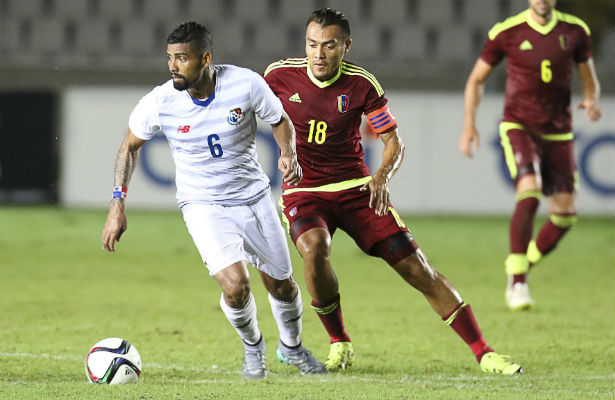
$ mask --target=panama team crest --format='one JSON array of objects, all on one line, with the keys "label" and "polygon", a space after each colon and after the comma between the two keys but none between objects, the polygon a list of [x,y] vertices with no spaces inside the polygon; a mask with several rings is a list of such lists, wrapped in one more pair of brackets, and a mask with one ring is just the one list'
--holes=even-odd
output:
[{"label": "panama team crest", "polygon": [[240,107],[232,109],[229,111],[229,115],[227,119],[228,123],[232,125],[236,125],[240,124],[243,119],[244,119],[245,115]]},{"label": "panama team crest", "polygon": [[347,112],[349,108],[349,104],[350,100],[348,96],[346,95],[341,95],[337,97],[338,109],[339,112],[343,113]]}]

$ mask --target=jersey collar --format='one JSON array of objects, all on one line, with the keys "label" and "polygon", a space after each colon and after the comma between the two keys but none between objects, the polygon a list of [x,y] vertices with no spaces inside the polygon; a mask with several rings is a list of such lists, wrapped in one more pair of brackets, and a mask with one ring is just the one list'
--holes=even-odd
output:
[{"label": "jersey collar", "polygon": [[310,79],[314,84],[320,88],[324,88],[329,86],[336,82],[338,80],[342,73],[341,64],[340,66],[337,73],[334,77],[329,80],[325,81],[324,82],[317,79],[312,73],[310,66],[310,62],[308,59],[307,70],[307,74]]},{"label": "jersey collar", "polygon": [[191,96],[189,93],[189,95],[192,101],[195,105],[198,105],[203,107],[207,107],[215,98],[215,89],[210,96],[203,100],[201,100]]},{"label": "jersey collar", "polygon": [[546,35],[554,28],[558,21],[557,13],[555,9],[552,10],[552,18],[550,22],[546,25],[541,25],[534,21],[531,16],[531,11],[529,8],[526,12],[526,20],[529,26],[536,31],[544,35]]},{"label": "jersey collar", "polygon": [[213,76],[214,82],[214,89],[211,95],[205,99],[203,100],[198,99],[194,97],[187,91],[190,98],[194,104],[199,106],[206,107],[215,99],[215,96],[217,84],[217,68],[216,70],[214,66],[214,72]]}]

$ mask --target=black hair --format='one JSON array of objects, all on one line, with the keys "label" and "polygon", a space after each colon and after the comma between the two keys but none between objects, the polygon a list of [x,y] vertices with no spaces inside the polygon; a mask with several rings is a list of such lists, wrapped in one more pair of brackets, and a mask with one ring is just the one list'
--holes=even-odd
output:
[{"label": "black hair", "polygon": [[213,41],[211,33],[204,25],[192,21],[183,23],[174,29],[167,37],[167,44],[190,43],[193,49],[200,51],[203,53],[213,53]]},{"label": "black hair", "polygon": [[349,22],[344,15],[340,12],[330,8],[323,8],[313,11],[309,18],[308,18],[306,26],[312,22],[316,22],[324,28],[325,27],[335,25],[340,27],[344,36],[350,37],[350,29]]}]

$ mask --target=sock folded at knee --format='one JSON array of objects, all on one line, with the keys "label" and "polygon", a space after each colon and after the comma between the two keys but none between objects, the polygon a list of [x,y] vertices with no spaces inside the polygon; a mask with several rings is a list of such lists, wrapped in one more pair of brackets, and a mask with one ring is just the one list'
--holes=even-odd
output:
[{"label": "sock folded at knee", "polygon": [[551,214],[549,220],[552,224],[562,229],[568,229],[574,225],[578,219],[576,214]]},{"label": "sock folded at knee", "polygon": [[526,253],[510,253],[505,260],[505,269],[507,275],[511,275],[526,274],[529,270],[530,262]]},{"label": "sock folded at knee", "polygon": [[282,343],[288,347],[295,347],[301,345],[302,317],[303,307],[300,290],[295,299],[291,302],[285,302],[275,299],[270,293],[268,296],[274,318],[276,321]]},{"label": "sock folded at knee", "polygon": [[345,329],[343,319],[341,308],[341,299],[339,293],[338,293],[333,300],[326,303],[319,304],[321,303],[312,302],[311,306],[317,314],[330,337],[331,343],[342,342],[351,342],[350,338]]},{"label": "sock folded at knee", "polygon": [[233,308],[227,305],[224,298],[224,294],[221,295],[220,301],[220,305],[227,319],[237,332],[241,338],[245,345],[252,346],[257,345],[261,340],[262,336],[258,326],[257,317],[257,307],[252,293],[251,293],[248,301],[244,307],[240,309]]},{"label": "sock folded at knee", "polygon": [[542,252],[538,249],[537,245],[535,240],[533,240],[529,243],[527,253],[527,258],[530,264],[533,265],[539,262],[543,256]]},{"label": "sock folded at knee", "polygon": [[453,329],[470,348],[479,362],[483,355],[493,351],[487,344],[479,328],[469,304],[462,302],[449,313],[442,317],[443,321]]},{"label": "sock folded at knee", "polygon": [[527,252],[527,257],[532,264],[536,264],[543,256],[549,253],[554,249],[565,234],[577,221],[577,217],[576,214],[551,214],[550,218],[542,227],[535,241],[530,242]]}]

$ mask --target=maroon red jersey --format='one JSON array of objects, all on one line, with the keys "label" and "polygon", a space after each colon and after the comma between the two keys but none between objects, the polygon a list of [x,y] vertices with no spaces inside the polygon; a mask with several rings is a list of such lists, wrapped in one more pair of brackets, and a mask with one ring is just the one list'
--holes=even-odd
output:
[{"label": "maroon red jersey", "polygon": [[[373,75],[364,69],[346,61],[342,62],[338,74],[329,81],[322,82],[313,77],[309,68],[307,57],[286,59],[272,64],[265,71],[265,79],[273,91],[278,96],[295,127],[298,161],[303,170],[303,179],[299,186],[309,188],[369,176],[370,172],[364,161],[364,155],[359,128],[363,113],[367,116],[370,125],[377,135],[397,128],[395,120],[389,111],[383,90]],[[287,185],[283,184],[283,190],[287,189]]]},{"label": "maroon red jersey", "polygon": [[532,20],[529,9],[495,25],[489,32],[489,37],[480,56],[484,61],[494,66],[507,56],[507,73],[504,121],[517,122],[534,131],[541,133],[571,133],[570,92],[571,71],[573,64],[587,61],[591,56],[590,31],[586,24],[577,17],[554,10],[552,19],[547,25],[542,26]]}]

